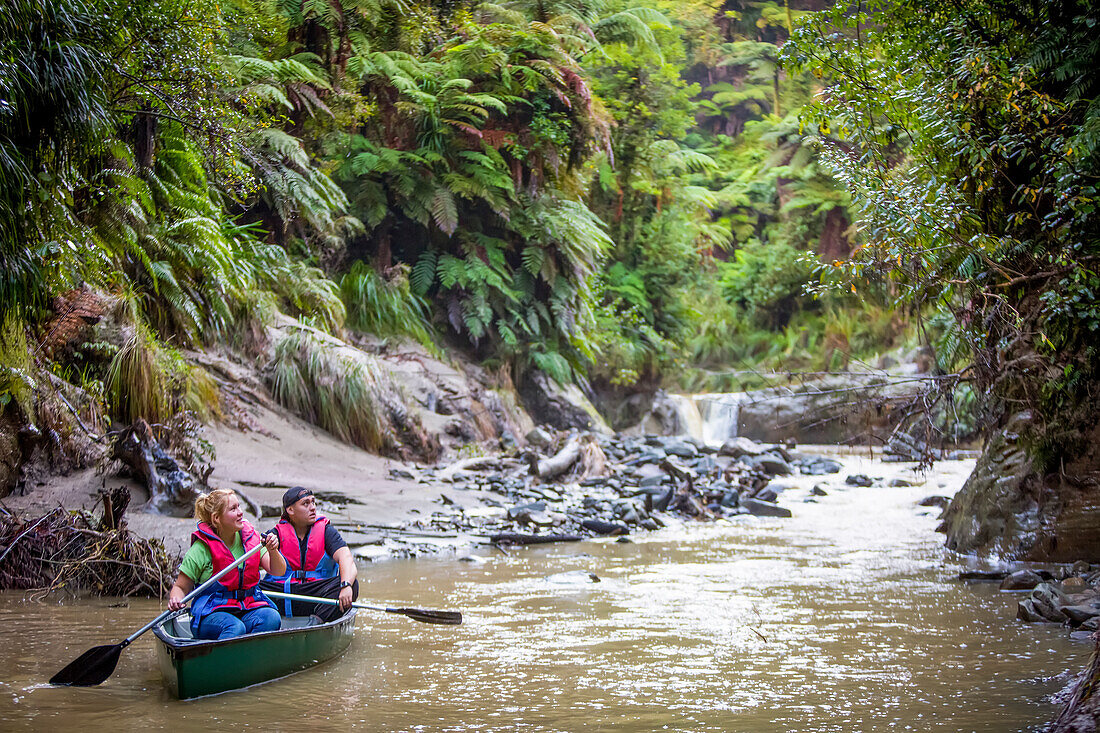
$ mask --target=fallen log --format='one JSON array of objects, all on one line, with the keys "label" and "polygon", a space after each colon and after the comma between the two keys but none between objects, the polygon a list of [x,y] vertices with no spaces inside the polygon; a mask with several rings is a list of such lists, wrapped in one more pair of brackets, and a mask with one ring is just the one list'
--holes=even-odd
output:
[{"label": "fallen log", "polygon": [[490,536],[490,544],[497,545],[525,545],[580,541],[587,538],[580,535],[554,534],[531,534],[509,533],[499,533]]},{"label": "fallen log", "polygon": [[454,476],[460,473],[466,472],[477,469],[488,470],[498,469],[500,466],[500,458],[495,456],[478,456],[457,461],[451,464],[436,474],[436,479],[441,480]]},{"label": "fallen log", "polygon": [[580,457],[581,453],[581,442],[575,437],[569,439],[563,447],[552,457],[541,459],[531,464],[531,473],[543,479],[549,479],[560,475],[569,470]]}]

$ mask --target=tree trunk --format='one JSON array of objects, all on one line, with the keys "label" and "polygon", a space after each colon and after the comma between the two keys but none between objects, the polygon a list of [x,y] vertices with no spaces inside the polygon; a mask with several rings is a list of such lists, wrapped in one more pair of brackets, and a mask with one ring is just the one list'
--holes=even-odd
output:
[{"label": "tree trunk", "polygon": [[[148,423],[140,418],[119,436],[112,450],[112,456],[129,467],[134,477],[146,487],[150,495],[149,506],[157,511],[174,516],[189,516],[198,493],[195,478],[179,466],[177,462],[166,453],[156,440]],[[205,484],[205,476],[199,482]]]}]

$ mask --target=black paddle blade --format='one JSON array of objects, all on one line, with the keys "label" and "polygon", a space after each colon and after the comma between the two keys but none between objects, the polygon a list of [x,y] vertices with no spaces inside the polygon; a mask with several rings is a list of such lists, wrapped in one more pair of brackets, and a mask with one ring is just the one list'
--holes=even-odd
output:
[{"label": "black paddle blade", "polygon": [[462,623],[462,613],[454,611],[445,611],[411,608],[385,608],[387,612],[404,615],[410,618],[424,623],[452,625],[458,625]]},{"label": "black paddle blade", "polygon": [[60,671],[50,679],[50,684],[74,686],[92,686],[100,684],[110,676],[115,669],[123,647],[122,643],[95,647],[87,651]]}]

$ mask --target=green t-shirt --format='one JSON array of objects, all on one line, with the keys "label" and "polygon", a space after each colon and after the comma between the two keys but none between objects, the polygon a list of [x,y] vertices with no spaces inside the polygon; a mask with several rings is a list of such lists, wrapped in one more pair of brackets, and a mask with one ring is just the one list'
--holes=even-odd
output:
[{"label": "green t-shirt", "polygon": [[[200,585],[213,575],[212,555],[208,547],[203,542],[194,542],[187,551],[180,565],[180,571],[193,581],[196,585]],[[230,548],[234,558],[239,558],[245,552],[239,531],[235,536],[234,543]],[[260,552],[261,557],[267,553],[266,545]]]}]

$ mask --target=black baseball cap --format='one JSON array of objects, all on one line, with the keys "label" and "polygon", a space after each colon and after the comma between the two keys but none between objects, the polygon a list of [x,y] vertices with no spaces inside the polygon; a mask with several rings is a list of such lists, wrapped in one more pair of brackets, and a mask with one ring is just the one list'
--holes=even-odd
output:
[{"label": "black baseball cap", "polygon": [[290,506],[296,503],[305,497],[314,495],[313,490],[299,486],[288,489],[283,495],[282,500],[282,506],[284,511]]}]

